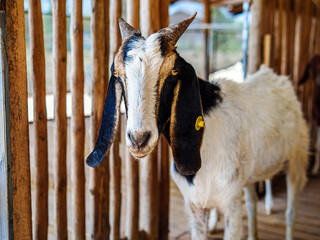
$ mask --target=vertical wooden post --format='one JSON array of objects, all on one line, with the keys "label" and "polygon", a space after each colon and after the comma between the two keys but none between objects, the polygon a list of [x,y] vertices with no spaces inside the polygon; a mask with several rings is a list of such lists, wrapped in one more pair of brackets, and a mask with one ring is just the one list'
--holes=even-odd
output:
[{"label": "vertical wooden post", "polygon": [[35,239],[47,239],[48,221],[48,160],[47,137],[47,127],[46,104],[45,100],[46,98],[45,75],[45,55],[44,51],[43,28],[41,6],[41,0],[29,0],[29,25],[30,47],[32,60],[31,66],[32,70],[34,113],[35,145],[35,167],[36,165],[35,174],[35,222],[34,235]]},{"label": "vertical wooden post", "polygon": [[85,123],[84,118],[83,104],[84,84],[84,74],[83,51],[83,30],[82,7],[82,0],[73,0],[72,5],[70,34],[71,36],[71,70],[72,74],[71,78],[72,84],[71,90],[72,100],[71,134],[71,157],[72,169],[71,167],[72,174],[71,174],[73,186],[72,193],[74,239],[85,240],[85,183],[84,160]]},{"label": "vertical wooden post", "polygon": [[21,0],[11,0],[6,2],[7,45],[8,67],[9,93],[10,115],[11,156],[12,168],[12,194],[14,239],[32,239],[31,193],[30,180],[29,142],[28,114],[27,111],[27,83],[26,60],[25,30],[24,7],[24,2]]},{"label": "vertical wooden post", "polygon": [[[92,91],[92,116],[91,120],[92,138],[92,147],[95,144],[100,126],[105,98],[106,81],[105,80],[105,36],[105,1],[93,0],[92,5],[91,32],[92,30],[92,80],[93,84]],[[103,210],[102,206],[103,202],[103,179],[102,172],[104,169],[101,165],[100,167],[92,169],[92,177],[90,194],[92,194],[93,204],[93,222],[92,220],[93,227],[91,237],[95,239],[103,239],[102,218]]]},{"label": "vertical wooden post", "polygon": [[[168,240],[169,228],[169,185],[170,181],[169,170],[169,146],[164,136],[162,134],[158,150],[160,154],[158,154],[158,170],[159,192],[159,205],[158,209],[159,219],[158,231],[159,235],[159,239],[164,240]],[[170,0],[160,0],[160,28],[166,28],[169,24],[169,8]]]},{"label": "vertical wooden post", "polygon": [[307,0],[303,3],[299,2],[296,2],[297,13],[297,17],[296,21],[295,30],[294,62],[293,74],[294,86],[297,88],[298,83],[302,75],[302,73],[308,61],[308,53],[310,30],[310,26],[311,24],[309,20],[311,0]]},{"label": "vertical wooden post", "polygon": [[[139,239],[139,161],[135,159],[130,153],[128,149],[126,149],[126,176],[127,194],[126,207],[127,211],[126,224],[126,237],[129,239],[135,240]],[[127,0],[127,20],[129,24],[138,29],[139,29],[140,17],[139,19],[140,4],[139,0]],[[126,130],[123,128],[124,132]]]},{"label": "vertical wooden post", "polygon": [[279,0],[277,1],[278,5],[277,8],[274,9],[275,13],[274,14],[274,38],[273,53],[272,51],[273,56],[272,67],[275,72],[279,74],[280,73],[281,65],[281,59],[282,47],[281,43],[282,39],[282,20],[283,4],[283,0]]},{"label": "vertical wooden post", "polygon": [[142,34],[146,37],[159,30],[160,29],[159,16],[159,11],[154,11],[159,8],[159,0],[140,0],[141,16],[141,26]]},{"label": "vertical wooden post", "polygon": [[[102,170],[101,173],[103,177],[102,196],[102,220],[101,224],[102,232],[102,238],[105,239],[109,239],[110,231],[109,214],[110,192],[109,188],[110,180],[110,178],[109,153],[105,158],[103,163],[101,165]],[[109,21],[110,16],[109,12],[110,0],[104,0],[105,6],[104,5],[105,29],[105,49],[104,60],[105,68],[104,72],[105,74],[104,78],[106,85],[108,85],[109,73]],[[107,91],[107,90],[107,86],[105,89],[105,96]]]},{"label": "vertical wooden post", "polygon": [[252,21],[249,31],[249,39],[248,60],[248,70],[247,68],[248,75],[252,74],[257,71],[261,63],[261,28],[262,4],[262,0],[254,0],[251,6],[252,18],[256,21]]},{"label": "vertical wooden post", "polygon": [[66,192],[67,188],[66,157],[66,143],[67,129],[66,106],[66,72],[67,52],[66,29],[66,0],[53,0],[52,3],[53,38],[53,78],[54,82],[55,124],[54,139],[55,145],[55,159],[56,163],[55,176],[55,194],[56,232],[57,239],[67,239],[68,234],[67,225],[67,196]]},{"label": "vertical wooden post", "polygon": [[[121,203],[121,159],[119,153],[119,144],[121,140],[121,114],[120,119],[118,126],[118,130],[112,149],[112,158],[110,159],[111,179],[111,204],[112,208],[110,209],[111,229],[111,239],[116,240],[120,239],[120,225]],[[116,0],[112,0],[110,10],[111,8],[111,29],[112,45],[111,54],[113,59],[121,44],[121,38],[120,31],[118,23],[118,18],[121,17],[122,6],[121,1]]]},{"label": "vertical wooden post", "polygon": [[[159,219],[158,212],[158,183],[157,156],[157,146],[150,155],[145,158],[140,160],[140,227],[143,233],[143,238],[149,240],[149,239],[156,240],[158,239],[158,223]],[[147,37],[151,34],[159,30],[160,26],[159,19],[159,11],[155,11],[155,9],[159,9],[159,0],[140,0],[141,14],[141,31],[144,36]]]},{"label": "vertical wooden post", "polygon": [[[210,59],[209,40],[209,29],[205,29],[203,30],[204,46],[204,77],[207,81],[209,79],[209,75],[210,67],[209,63]],[[210,1],[208,0],[202,0],[204,9],[204,12],[203,23],[207,25],[210,23]]]},{"label": "vertical wooden post", "polygon": [[0,193],[1,191],[0,200],[0,239],[4,239],[13,240],[12,206],[12,192],[11,169],[10,146],[10,130],[9,101],[8,76],[7,54],[6,47],[6,17],[5,13],[4,6],[0,4],[0,73],[0,124],[0,146]]},{"label": "vertical wooden post", "polygon": [[283,7],[282,9],[281,16],[282,20],[281,21],[282,27],[281,46],[281,67],[280,71],[281,75],[287,75],[289,72],[289,55],[290,47],[289,49],[290,44],[290,40],[289,36],[290,30],[290,26],[288,26],[289,22],[290,12],[290,5],[289,1],[285,0],[285,1],[282,0]]}]

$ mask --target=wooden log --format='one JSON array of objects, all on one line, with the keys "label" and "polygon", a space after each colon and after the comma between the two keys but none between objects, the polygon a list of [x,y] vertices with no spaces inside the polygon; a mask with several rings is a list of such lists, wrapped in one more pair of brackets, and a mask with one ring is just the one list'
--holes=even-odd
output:
[{"label": "wooden log", "polygon": [[[209,79],[210,65],[210,58],[209,39],[209,31],[208,29],[204,29],[203,32],[204,47],[203,51],[204,55],[204,70],[203,68],[204,77],[207,81]],[[204,13],[203,22],[205,24],[209,24],[210,22],[210,4],[209,0],[202,0],[204,9]]]},{"label": "wooden log", "polygon": [[168,26],[169,26],[169,10],[170,0],[160,0],[160,28],[164,28]]},{"label": "wooden log", "polygon": [[[101,222],[102,234],[102,239],[109,239],[110,232],[109,213],[110,193],[109,189],[110,177],[109,154],[105,157],[104,161],[101,165],[101,175],[103,176],[102,197],[102,218]],[[109,0],[105,0],[104,12],[105,20],[105,51],[104,58],[105,70],[105,74],[104,78],[107,85],[108,84],[109,74],[109,24],[110,26],[109,20],[110,16],[109,11],[109,4],[110,6]],[[107,86],[105,89],[105,96],[107,92]]]},{"label": "wooden log", "polygon": [[249,33],[249,37],[248,58],[248,66],[247,71],[248,75],[252,74],[257,71],[261,63],[261,25],[262,21],[261,17],[262,13],[262,0],[254,0],[251,6],[252,18],[256,20],[251,22]]},{"label": "wooden log", "polygon": [[155,240],[159,239],[158,234],[158,224],[159,220],[158,211],[158,195],[157,158],[157,146],[153,151],[153,152],[143,159],[139,160],[140,162],[140,227],[142,231],[142,239],[149,240]]},{"label": "wooden log", "polygon": [[[316,9],[316,31],[315,36],[320,36],[320,7],[319,5]],[[314,50],[314,54],[320,54],[320,42],[318,39],[315,43]]]},{"label": "wooden log", "polygon": [[71,25],[70,33],[71,37],[71,72],[72,74],[71,79],[72,85],[71,89],[72,103],[71,132],[71,157],[72,169],[71,167],[72,175],[71,173],[73,187],[72,191],[73,213],[73,223],[74,239],[85,240],[85,183],[84,160],[85,127],[83,105],[84,83],[84,71],[83,48],[83,30],[82,7],[82,1],[76,0],[72,0]]},{"label": "wooden log", "polygon": [[9,100],[8,77],[7,53],[6,48],[6,13],[4,9],[4,6],[0,4],[0,56],[0,110],[0,127],[0,157],[1,155],[0,164],[0,190],[1,194],[0,201],[0,239],[13,239],[12,207],[12,190],[11,173],[10,144],[10,127]]},{"label": "wooden log", "polygon": [[66,189],[67,191],[66,152],[67,123],[66,112],[66,69],[67,55],[66,20],[66,0],[53,0],[52,3],[53,38],[53,78],[54,84],[55,128],[54,134],[55,150],[54,156],[55,160],[55,202],[56,230],[55,230],[57,239],[67,239],[68,234],[67,225],[67,196]]},{"label": "wooden log", "polygon": [[271,34],[266,34],[264,35],[263,50],[263,64],[267,66],[268,67],[270,67],[271,59]]},{"label": "wooden log", "polygon": [[281,65],[281,59],[282,47],[281,43],[282,39],[282,20],[283,4],[283,0],[277,0],[277,5],[275,9],[273,10],[275,11],[274,16],[274,42],[273,46],[272,51],[273,56],[272,67],[275,72],[279,74],[280,73]]},{"label": "wooden log", "polygon": [[35,204],[34,235],[35,239],[47,239],[48,223],[48,157],[47,134],[46,98],[45,73],[45,55],[44,51],[43,28],[41,6],[41,0],[32,1],[34,0],[29,0],[28,5],[29,3],[29,26],[30,48],[32,61],[31,64],[33,88],[33,100],[35,139],[35,187]]},{"label": "wooden log", "polygon": [[[169,146],[164,136],[161,136],[160,141],[160,145],[158,149],[159,153],[158,158],[158,166],[159,196],[159,204],[158,208],[159,220],[159,225],[158,229],[159,235],[159,239],[166,240],[168,239],[169,231],[169,193],[170,187],[169,182],[170,184],[169,167]],[[169,4],[170,4],[169,0],[160,0],[160,28],[168,27],[169,23]]]},{"label": "wooden log", "polygon": [[285,1],[281,0],[282,4],[281,19],[282,30],[281,39],[281,61],[280,74],[283,75],[288,75],[289,73],[289,54],[290,48],[289,50],[290,42],[289,34],[290,30],[289,22],[290,12],[290,5],[289,1]]},{"label": "wooden log", "polygon": [[161,137],[158,151],[160,154],[158,155],[159,161],[158,169],[159,187],[159,207],[158,211],[159,217],[159,239],[163,240],[167,240],[169,236],[169,208],[170,184],[169,186],[170,181],[169,170],[170,166],[169,159],[169,146],[165,138],[162,134]]},{"label": "wooden log", "polygon": [[[140,227],[143,233],[143,239],[147,239],[158,240],[158,223],[159,219],[158,212],[158,197],[157,154],[157,146],[150,155],[140,161]],[[159,30],[160,24],[159,11],[154,11],[154,9],[159,9],[159,0],[140,0],[141,14],[141,28],[142,34],[146,37],[155,32]]]},{"label": "wooden log", "polygon": [[[126,221],[125,236],[129,239],[135,240],[139,239],[139,161],[134,158],[130,153],[128,149],[126,149],[125,163],[126,179],[127,192],[126,207],[126,214],[127,212]],[[127,0],[127,20],[129,24],[138,29],[140,28],[139,26],[140,20],[139,15],[140,8],[139,1],[135,0]],[[122,132],[125,132],[125,127],[124,129],[125,124],[123,124]]]},{"label": "wooden log", "polygon": [[111,32],[110,36],[112,37],[111,40],[112,45],[111,46],[111,52],[112,60],[120,46],[122,41],[121,38],[120,29],[118,23],[118,18],[121,17],[122,8],[121,1],[113,0],[111,0],[110,4],[111,16],[110,15],[111,23],[110,28],[111,26]]},{"label": "wooden log", "polygon": [[30,170],[29,151],[29,136],[27,104],[27,81],[26,58],[25,29],[24,1],[12,0],[6,2],[6,16],[7,38],[8,75],[9,87],[10,121],[11,162],[12,184],[12,218],[14,233],[14,239],[32,239],[32,225],[31,202]]},{"label": "wooden log", "polygon": [[159,0],[142,0],[140,1],[141,15],[141,31],[143,36],[147,37],[160,29],[160,22],[159,24],[160,19],[159,15],[159,11],[155,11],[155,9],[159,9]]},{"label": "wooden log", "polygon": [[[91,119],[92,147],[95,144],[100,126],[104,104],[106,87],[105,80],[105,5],[105,1],[93,0],[92,5],[91,32],[92,30],[92,81],[93,85],[92,90],[92,115]],[[90,191],[92,198],[93,212],[92,231],[91,236],[95,239],[102,239],[104,230],[102,227],[103,201],[103,183],[102,172],[104,169],[101,165],[100,167],[92,169],[91,174],[91,184]]]},{"label": "wooden log", "polygon": [[[111,229],[111,239],[116,240],[120,239],[120,226],[121,204],[121,159],[119,153],[119,146],[121,139],[121,115],[120,120],[118,126],[118,130],[112,149],[112,158],[110,159],[111,179],[111,204],[112,208],[110,209]],[[113,59],[121,44],[121,38],[120,31],[118,23],[118,19],[121,15],[122,8],[121,1],[112,0],[110,8],[111,10],[111,40],[112,44],[111,53]]]}]

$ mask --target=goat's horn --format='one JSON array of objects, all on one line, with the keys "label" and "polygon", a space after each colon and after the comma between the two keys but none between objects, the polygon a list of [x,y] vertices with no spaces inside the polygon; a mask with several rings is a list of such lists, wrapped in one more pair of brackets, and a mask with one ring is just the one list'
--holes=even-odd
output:
[{"label": "goat's horn", "polygon": [[129,24],[124,20],[122,19],[124,18],[119,18],[118,20],[121,34],[122,40],[126,39],[127,38],[135,33],[141,34],[140,30],[136,29]]},{"label": "goat's horn", "polygon": [[175,45],[181,36],[197,15],[197,13],[196,11],[193,15],[186,19],[176,24],[160,30],[157,32],[167,37],[167,40],[173,45]]}]

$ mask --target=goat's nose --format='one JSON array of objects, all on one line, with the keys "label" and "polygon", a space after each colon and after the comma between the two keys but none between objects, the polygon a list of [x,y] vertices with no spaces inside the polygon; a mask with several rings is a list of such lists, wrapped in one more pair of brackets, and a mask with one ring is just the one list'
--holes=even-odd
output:
[{"label": "goat's nose", "polygon": [[128,137],[130,140],[133,146],[137,148],[141,148],[147,145],[148,142],[150,138],[151,134],[151,132],[150,131],[140,130],[135,130],[134,133],[130,132],[128,132]]}]

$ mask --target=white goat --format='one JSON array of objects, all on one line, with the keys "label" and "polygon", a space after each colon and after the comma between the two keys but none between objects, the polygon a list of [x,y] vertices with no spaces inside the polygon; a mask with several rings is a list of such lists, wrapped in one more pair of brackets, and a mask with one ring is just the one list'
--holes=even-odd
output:
[{"label": "white goat", "polygon": [[123,42],[115,58],[99,134],[95,148],[86,160],[88,165],[95,167],[99,165],[112,144],[118,126],[120,99],[124,97],[127,114],[127,144],[130,151],[135,158],[143,158],[152,151],[157,144],[161,132],[166,136],[172,149],[174,159],[171,169],[172,176],[183,195],[190,216],[193,240],[207,238],[207,222],[210,209],[216,208],[225,215],[225,239],[241,239],[242,208],[241,197],[244,188],[247,202],[249,226],[249,239],[255,239],[257,235],[256,228],[256,200],[253,184],[258,181],[268,179],[281,170],[286,162],[288,194],[287,219],[287,240],[292,239],[292,229],[295,216],[296,199],[298,191],[302,189],[306,181],[305,171],[307,163],[308,137],[308,130],[291,83],[287,77],[277,76],[269,69],[264,67],[241,84],[226,80],[211,83],[198,79],[192,66],[185,61],[176,51],[175,44],[188,26],[194,20],[193,16],[175,25],[163,29],[147,38],[142,37],[140,31],[134,28],[121,19],[119,21]]}]

